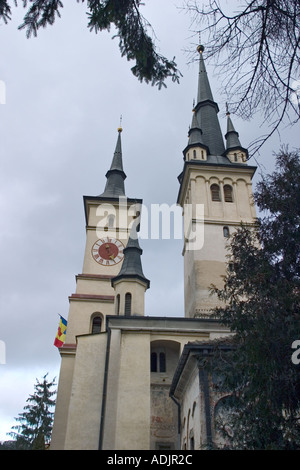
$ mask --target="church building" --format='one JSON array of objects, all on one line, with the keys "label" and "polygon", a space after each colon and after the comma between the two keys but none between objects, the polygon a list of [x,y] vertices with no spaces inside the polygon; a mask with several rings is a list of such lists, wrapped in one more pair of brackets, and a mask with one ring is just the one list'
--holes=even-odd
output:
[{"label": "church building", "polygon": [[194,108],[186,146],[183,151],[183,169],[178,178],[179,184],[177,203],[182,209],[184,233],[183,247],[184,267],[184,311],[182,317],[145,316],[144,298],[151,284],[142,269],[142,250],[138,236],[142,199],[126,197],[121,138],[122,128],[118,129],[116,146],[111,165],[106,174],[107,181],[103,192],[96,196],[84,196],[86,243],[82,273],[76,276],[76,291],[69,298],[69,309],[66,339],[60,350],[61,363],[51,447],[55,450],[141,450],[200,449],[213,445],[215,437],[213,421],[218,398],[213,395],[199,358],[208,353],[214,340],[230,335],[229,331],[217,322],[210,311],[219,304],[217,298],[210,295],[209,286],[214,284],[220,287],[227,268],[226,259],[228,238],[242,221],[250,225],[255,224],[256,216],[252,198],[252,178],[256,168],[247,164],[248,152],[241,144],[228,112],[227,129],[224,142],[218,117],[219,108],[213,97],[203,58],[204,46],[198,46],[199,58],[199,70],[197,102]]}]

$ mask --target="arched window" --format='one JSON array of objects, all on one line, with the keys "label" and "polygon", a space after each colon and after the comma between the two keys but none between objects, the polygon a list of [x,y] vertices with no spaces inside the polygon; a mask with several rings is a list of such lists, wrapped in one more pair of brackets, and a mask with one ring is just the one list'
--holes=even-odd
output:
[{"label": "arched window", "polygon": [[166,356],[165,352],[152,352],[151,355],[151,372],[156,372],[165,373],[166,371]]},{"label": "arched window", "polygon": [[212,184],[210,190],[211,188],[211,193],[212,201],[221,201],[221,198],[219,185],[215,184]]},{"label": "arched window", "polygon": [[196,159],[196,151],[194,148],[193,153],[193,158]]},{"label": "arched window", "polygon": [[100,333],[101,332],[102,318],[100,316],[96,316],[93,318],[92,325],[92,334]]},{"label": "arched window", "polygon": [[120,313],[120,295],[119,293],[116,297],[116,315],[119,315]]},{"label": "arched window", "polygon": [[238,158],[237,153],[234,153],[234,161],[237,162],[238,160]]},{"label": "arched window", "polygon": [[225,238],[229,238],[230,234],[229,228],[228,226],[224,226],[223,229],[223,235]]},{"label": "arched window", "polygon": [[157,354],[156,352],[152,352],[151,355],[151,372],[157,372]]},{"label": "arched window", "polygon": [[131,314],[131,308],[132,298],[131,293],[126,293],[125,298],[125,316],[130,316]]},{"label": "arched window", "polygon": [[160,352],[159,357],[159,371],[162,372],[166,372],[166,357],[164,352]]},{"label": "arched window", "polygon": [[224,185],[224,198],[225,202],[233,202],[233,195],[232,186],[228,185]]}]

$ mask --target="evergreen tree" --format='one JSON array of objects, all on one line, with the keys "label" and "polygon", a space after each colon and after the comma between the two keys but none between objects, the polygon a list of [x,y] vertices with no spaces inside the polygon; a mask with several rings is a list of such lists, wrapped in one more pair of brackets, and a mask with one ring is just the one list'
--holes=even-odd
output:
[{"label": "evergreen tree", "polygon": [[267,212],[259,219],[257,229],[252,229],[242,225],[233,236],[230,244],[229,267],[223,289],[212,289],[225,304],[225,307],[216,309],[216,315],[223,324],[229,327],[234,334],[232,340],[232,352],[224,353],[217,345],[211,365],[212,369],[222,380],[218,381],[218,390],[221,394],[230,396],[223,417],[218,424],[230,448],[241,449],[300,449],[300,365],[294,364],[292,358],[294,341],[300,340],[300,157],[300,152],[289,152],[283,149],[277,156],[277,167],[274,173],[264,178],[258,185],[254,197],[259,209]]},{"label": "evergreen tree", "polygon": [[38,450],[45,449],[45,444],[50,442],[54,413],[49,410],[55,405],[55,401],[51,398],[57,392],[50,390],[55,384],[55,378],[50,382],[47,381],[47,373],[41,382],[37,380],[34,386],[35,392],[26,400],[29,404],[24,407],[24,411],[18,415],[18,418],[14,418],[21,424],[16,425],[12,427],[13,431],[8,434],[16,440],[16,449],[29,450]]},{"label": "evergreen tree", "polygon": [[[115,27],[116,31],[115,37],[119,38],[119,48],[122,56],[126,56],[128,60],[135,60],[135,64],[131,70],[138,79],[159,87],[165,86],[166,79],[170,77],[174,82],[178,82],[181,75],[177,68],[174,58],[170,60],[158,53],[152,38],[148,31],[152,29],[150,24],[142,15],[140,9],[144,4],[141,0],[87,0],[88,28],[97,33],[104,30],[110,31],[111,27]],[[54,24],[55,20],[60,17],[63,4],[60,0],[21,0],[25,9],[30,4],[24,18],[24,22],[20,25],[19,29],[25,29],[27,37],[36,36],[39,29]],[[6,24],[11,18],[11,5],[9,0],[0,0],[0,17]],[[77,2],[84,3],[85,0],[77,0]]]}]

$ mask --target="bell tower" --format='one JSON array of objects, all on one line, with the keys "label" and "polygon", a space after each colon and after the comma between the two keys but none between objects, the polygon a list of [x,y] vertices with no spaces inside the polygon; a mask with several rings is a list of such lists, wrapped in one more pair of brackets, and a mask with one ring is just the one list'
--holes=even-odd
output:
[{"label": "bell tower", "polygon": [[68,318],[68,325],[65,345],[74,344],[76,335],[91,333],[93,326],[93,316],[100,317],[103,332],[106,315],[115,315],[115,292],[111,285],[111,279],[119,273],[123,262],[125,248],[130,234],[130,230],[138,224],[142,200],[127,198],[124,183],[126,175],[123,169],[121,137],[122,129],[119,126],[116,145],[111,165],[106,174],[107,179],[104,192],[97,196],[83,196],[86,226],[86,242],[82,273],[76,276],[76,292],[69,297],[70,306]]},{"label": "bell tower", "polygon": [[182,173],[178,177],[180,188],[177,202],[182,207],[184,227],[190,229],[185,231],[185,236],[183,249],[184,267],[185,316],[189,318],[209,316],[211,309],[217,306],[217,298],[210,295],[210,289],[211,283],[221,288],[226,270],[226,260],[228,239],[241,222],[252,225],[256,222],[256,214],[252,199],[252,178],[257,168],[247,165],[248,152],[240,143],[239,136],[234,127],[228,111],[227,112],[227,132],[225,136],[226,143],[225,147],[218,117],[219,108],[213,97],[203,57],[204,48],[201,44],[197,49],[199,56],[199,68],[197,102],[193,110],[192,122],[188,135],[188,143],[183,152],[184,165]]},{"label": "bell tower", "polygon": [[[104,192],[97,196],[83,196],[86,227],[86,242],[82,273],[76,276],[76,291],[69,298],[69,310],[65,344],[60,349],[61,365],[51,446],[57,449],[64,448],[68,418],[68,410],[72,394],[72,385],[76,372],[74,371],[76,362],[78,337],[87,336],[93,337],[94,333],[104,333],[106,329],[106,317],[120,314],[115,305],[116,297],[112,282],[120,273],[126,252],[126,248],[130,233],[136,233],[139,222],[142,200],[138,199],[126,198],[124,181],[127,177],[123,169],[121,141],[122,127],[118,131],[117,141],[111,165],[106,174],[107,179]],[[149,281],[141,279],[134,283],[131,278],[131,287],[136,284],[141,285],[140,289],[131,290],[135,303],[140,301],[144,306],[144,292],[149,285]],[[141,300],[137,298],[137,294],[141,296]]]}]

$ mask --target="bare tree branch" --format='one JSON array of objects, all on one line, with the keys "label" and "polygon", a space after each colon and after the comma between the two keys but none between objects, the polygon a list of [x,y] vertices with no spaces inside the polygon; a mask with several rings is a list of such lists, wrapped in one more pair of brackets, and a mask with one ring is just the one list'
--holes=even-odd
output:
[{"label": "bare tree branch", "polygon": [[295,91],[294,82],[299,84],[300,76],[300,0],[245,0],[234,5],[234,11],[226,11],[226,6],[219,0],[208,0],[208,5],[202,6],[202,2],[195,0],[186,0],[185,7],[191,13],[193,27],[197,26],[207,38],[206,44],[207,60],[214,61],[224,82],[224,92],[233,112],[244,119],[250,119],[257,113],[262,113],[264,121],[270,126],[270,132],[251,145],[255,154],[260,149],[266,140],[279,130],[280,126],[288,121],[293,124],[300,120],[300,108]]}]

